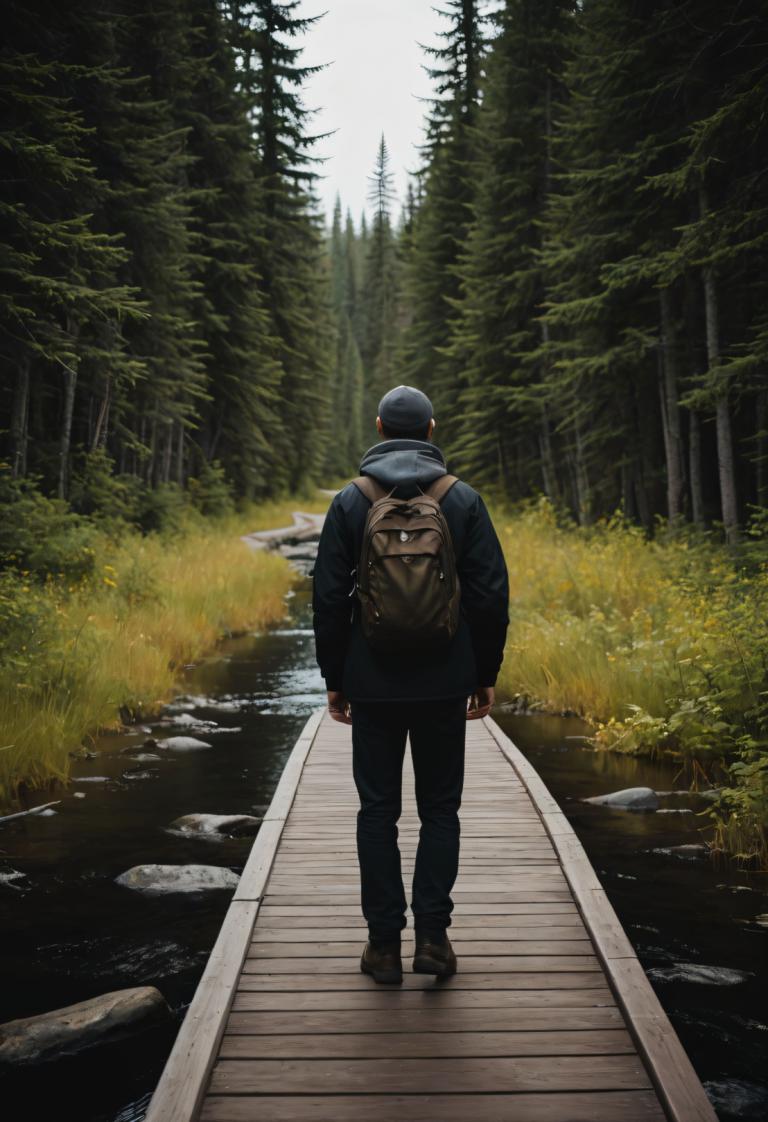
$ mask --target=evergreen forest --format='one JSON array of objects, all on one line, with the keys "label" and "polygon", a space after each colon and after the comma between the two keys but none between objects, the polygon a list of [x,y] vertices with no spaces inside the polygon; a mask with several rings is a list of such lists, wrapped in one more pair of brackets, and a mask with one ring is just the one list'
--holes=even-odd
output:
[{"label": "evergreen forest", "polygon": [[395,200],[385,137],[371,137],[370,212],[360,218],[337,207],[327,232],[315,198],[318,162],[300,48],[314,20],[298,17],[296,3],[172,0],[104,6],[88,0],[58,6],[32,0],[9,5],[3,53],[2,267],[0,436],[8,481],[29,481],[85,514],[109,502],[150,527],[167,494],[201,479],[240,498],[262,498],[351,472],[374,434],[379,395],[398,381],[420,386],[434,399],[439,441],[458,473],[512,501],[541,493],[584,524],[618,509],[651,531],[655,518],[721,525],[731,541],[768,500],[768,330],[765,262],[768,64],[766,4],[608,0],[508,0],[490,13],[476,0],[446,0],[437,46],[424,54],[433,85],[419,160],[402,207]]},{"label": "evergreen forest", "polygon": [[[768,861],[768,760],[766,528],[768,524],[768,9],[766,0],[500,0],[445,0],[435,13],[436,45],[423,50],[431,87],[418,158],[400,198],[385,136],[371,134],[367,209],[352,215],[341,196],[329,218],[321,213],[318,186],[324,168],[302,54],[318,19],[293,0],[70,0],[10,0],[0,52],[3,175],[0,179],[0,623],[0,710],[17,711],[21,678],[28,716],[50,706],[50,743],[64,743],[56,690],[71,648],[80,632],[61,597],[107,596],[105,617],[122,624],[155,580],[128,542],[118,564],[139,574],[127,580],[103,539],[178,530],[188,515],[255,518],[253,506],[304,498],[355,473],[361,453],[377,439],[374,424],[379,397],[400,382],[429,393],[449,468],[483,490],[502,517],[518,512],[501,534],[514,577],[515,630],[502,681],[508,693],[605,721],[597,740],[635,753],[667,749],[693,761],[715,760],[737,792],[720,830],[746,820],[722,845]],[[168,665],[186,661],[196,644],[175,650],[176,622],[162,640],[174,656],[136,686],[105,684],[103,706],[66,726],[74,741],[114,712],[116,690],[139,712],[146,697],[168,690]],[[34,754],[39,737],[25,715],[6,739]],[[28,774],[4,755],[9,792]],[[207,618],[214,635],[229,612],[211,604]],[[543,510],[535,535],[522,523]],[[84,707],[91,671],[81,668]]]}]

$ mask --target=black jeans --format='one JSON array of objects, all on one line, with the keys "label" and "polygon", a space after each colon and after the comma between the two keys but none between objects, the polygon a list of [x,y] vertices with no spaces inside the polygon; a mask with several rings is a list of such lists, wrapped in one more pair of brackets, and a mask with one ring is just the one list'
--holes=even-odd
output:
[{"label": "black jeans", "polygon": [[402,880],[397,823],[401,813],[402,769],[407,736],[410,732],[417,805],[421,823],[413,883],[412,907],[416,930],[440,936],[450,924],[453,905],[450,894],[458,871],[460,826],[458,816],[463,785],[466,720],[466,698],[422,702],[392,703],[352,702],[353,772],[361,804],[357,819],[357,844],[361,875],[362,909],[373,941],[397,941],[406,923],[406,899]]}]

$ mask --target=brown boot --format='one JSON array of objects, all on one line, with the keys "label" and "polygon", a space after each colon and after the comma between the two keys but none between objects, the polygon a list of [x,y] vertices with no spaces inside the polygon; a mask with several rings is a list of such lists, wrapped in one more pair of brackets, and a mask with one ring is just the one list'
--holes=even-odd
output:
[{"label": "brown boot", "polygon": [[415,950],[413,962],[413,971],[417,973],[431,974],[440,977],[445,977],[455,974],[457,969],[457,959],[447,935],[439,936],[431,934],[416,932],[415,937]]},{"label": "brown boot", "polygon": [[366,945],[361,958],[360,967],[361,971],[372,976],[375,982],[386,984],[401,984],[403,979],[402,963],[399,943],[393,943],[374,945],[369,941]]}]

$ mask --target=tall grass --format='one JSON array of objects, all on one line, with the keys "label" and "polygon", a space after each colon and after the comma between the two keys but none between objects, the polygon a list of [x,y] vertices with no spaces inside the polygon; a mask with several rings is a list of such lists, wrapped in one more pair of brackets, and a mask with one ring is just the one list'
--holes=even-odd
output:
[{"label": "tall grass", "polygon": [[727,851],[768,863],[765,828],[768,821],[768,565],[764,558],[764,527],[755,523],[756,541],[738,553],[730,552],[707,536],[659,534],[654,541],[618,518],[584,530],[560,525],[551,507],[543,502],[512,516],[499,511],[496,522],[510,571],[511,595],[509,640],[499,685],[502,692],[548,710],[576,712],[595,722],[595,744],[630,753],[664,753],[680,760],[694,783],[699,778],[730,784],[715,812],[718,841]]},{"label": "tall grass", "polygon": [[0,671],[0,804],[9,804],[22,786],[33,787],[68,776],[71,754],[98,730],[118,726],[121,711],[145,715],[155,712],[174,690],[182,667],[210,648],[226,633],[260,628],[280,619],[285,611],[285,595],[293,580],[290,568],[279,555],[252,551],[239,537],[261,524],[289,523],[292,504],[287,502],[210,522],[191,518],[183,532],[173,537],[126,532],[118,544],[106,536],[95,538],[92,574],[75,585],[51,578],[43,585],[8,576],[0,589],[4,617],[14,625],[13,647],[7,646]]}]

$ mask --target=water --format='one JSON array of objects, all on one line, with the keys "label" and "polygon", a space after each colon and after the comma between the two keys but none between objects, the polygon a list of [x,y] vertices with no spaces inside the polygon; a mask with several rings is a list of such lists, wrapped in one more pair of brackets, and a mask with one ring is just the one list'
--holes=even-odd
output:
[{"label": "water", "polygon": [[[315,666],[307,587],[300,587],[290,601],[290,619],[269,633],[228,640],[186,676],[186,699],[170,707],[169,722],[184,714],[215,723],[216,730],[154,723],[149,730],[102,738],[96,747],[96,758],[74,764],[75,779],[52,817],[27,817],[0,828],[0,874],[13,869],[26,875],[0,886],[0,959],[3,965],[0,1022],[53,1009],[113,990],[136,985],[155,984],[175,1011],[173,1025],[47,1067],[45,1081],[31,1070],[0,1080],[0,1102],[23,1102],[23,1111],[4,1117],[32,1122],[135,1122],[143,1116],[184,1010],[190,1000],[229,903],[228,893],[150,898],[114,885],[115,875],[143,862],[215,864],[242,871],[252,839],[182,837],[167,830],[172,820],[189,813],[263,814],[291,749],[310,712],[324,702],[323,685]],[[160,752],[142,745],[150,735],[158,740],[170,735],[189,735],[212,744],[209,749],[185,753]],[[159,755],[159,760],[138,760],[139,755]]]},{"label": "water", "polygon": [[[261,814],[269,801],[289,751],[309,713],[324,700],[309,628],[308,586],[303,585],[291,600],[290,620],[273,632],[230,640],[188,674],[183,697],[166,719],[213,721],[217,730],[156,723],[151,736],[190,735],[211,743],[211,749],[141,761],[147,731],[101,739],[95,759],[75,764],[76,779],[51,818],[26,818],[0,828],[0,875],[13,869],[26,875],[0,886],[0,950],[5,974],[0,995],[0,1021],[49,1010],[118,988],[156,984],[176,1013],[173,1025],[46,1067],[44,1080],[34,1071],[19,1071],[0,1088],[3,1103],[24,1103],[13,1116],[29,1122],[139,1122],[226,911],[228,896],[146,898],[114,885],[114,876],[138,863],[209,863],[242,870],[250,840],[186,838],[167,831],[174,818],[193,812]],[[496,718],[533,762],[572,821],[645,967],[654,972],[654,986],[726,1122],[768,1118],[768,1091],[764,1076],[768,1022],[766,1010],[766,931],[750,921],[768,910],[764,878],[658,854],[651,851],[696,840],[704,820],[693,814],[637,814],[586,806],[580,798],[637,784],[668,791],[675,785],[670,765],[586,751],[578,737],[585,729],[574,719],[515,715],[499,710]],[[671,795],[663,800],[668,809],[700,810],[703,802]]]},{"label": "water", "polygon": [[737,871],[728,863],[686,859],[655,851],[701,842],[706,835],[706,799],[684,793],[661,797],[663,813],[637,813],[592,806],[579,800],[632,786],[648,786],[660,792],[682,786],[671,764],[588,750],[579,738],[587,730],[579,720],[536,715],[523,716],[496,711],[497,721],[531,761],[567,815],[577,833],[655,989],[724,1122],[768,1119],[768,954],[768,929],[754,923],[754,917],[768,911],[766,876]]}]

